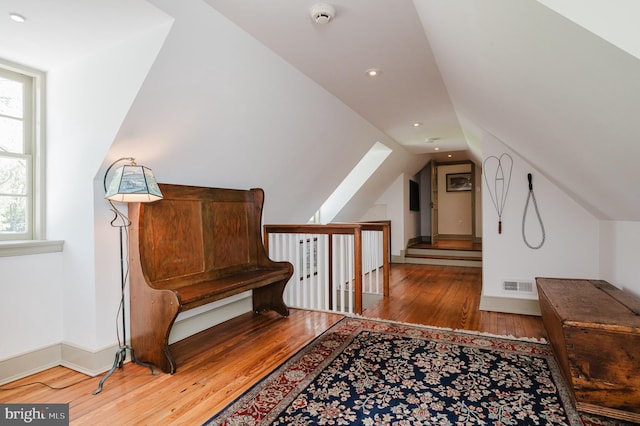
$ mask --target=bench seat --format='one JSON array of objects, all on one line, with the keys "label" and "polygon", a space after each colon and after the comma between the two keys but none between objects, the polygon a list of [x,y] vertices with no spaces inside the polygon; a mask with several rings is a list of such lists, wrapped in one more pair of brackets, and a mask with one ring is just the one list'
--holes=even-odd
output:
[{"label": "bench seat", "polygon": [[[288,280],[290,276],[287,270],[277,269],[256,269],[238,272],[231,275],[222,277],[217,279],[198,282],[192,284],[184,285],[174,290],[177,294],[181,306],[180,310],[185,311],[236,294],[240,291],[246,291],[261,287],[265,285],[278,282],[284,279]],[[288,315],[288,313],[280,312],[284,315]]]},{"label": "bench seat", "polygon": [[159,184],[164,198],[158,202],[130,204],[129,213],[131,223],[129,243],[130,268],[131,344],[138,360],[158,366],[166,373],[175,373],[177,366],[168,344],[170,331],[179,313],[240,293],[251,291],[254,312],[271,310],[288,317],[289,311],[282,298],[283,291],[293,272],[293,265],[288,262],[275,262],[268,258],[262,239],[261,225],[264,193],[261,189],[242,190]]}]

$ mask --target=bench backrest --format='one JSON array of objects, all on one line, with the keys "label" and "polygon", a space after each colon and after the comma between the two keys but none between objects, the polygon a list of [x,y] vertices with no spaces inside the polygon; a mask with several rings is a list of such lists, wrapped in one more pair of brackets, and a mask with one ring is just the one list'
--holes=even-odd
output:
[{"label": "bench backrest", "polygon": [[164,184],[160,184],[164,199],[153,203],[130,204],[129,211],[133,232],[132,244],[137,243],[142,271],[148,285],[154,288],[175,289],[192,283],[215,279],[240,271],[268,267],[269,263],[261,237],[261,221],[264,196],[262,189],[240,190]]}]

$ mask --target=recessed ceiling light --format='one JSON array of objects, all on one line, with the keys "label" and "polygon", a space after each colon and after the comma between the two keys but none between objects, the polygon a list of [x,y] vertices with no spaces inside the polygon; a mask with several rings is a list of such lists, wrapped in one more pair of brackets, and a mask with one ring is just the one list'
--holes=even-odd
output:
[{"label": "recessed ceiling light", "polygon": [[368,69],[367,71],[366,69],[366,74],[370,77],[375,77],[380,75],[381,71],[378,69]]},{"label": "recessed ceiling light", "polygon": [[448,154],[447,156],[448,158],[452,158],[452,154]]},{"label": "recessed ceiling light", "polygon": [[434,150],[437,151],[440,149],[439,147],[435,147]]},{"label": "recessed ceiling light", "polygon": [[9,15],[10,19],[16,22],[22,23],[26,21],[26,18],[23,16],[17,13],[10,13]]},{"label": "recessed ceiling light", "polygon": [[420,122],[414,122],[413,125],[413,127],[418,127],[422,125],[422,123]]}]

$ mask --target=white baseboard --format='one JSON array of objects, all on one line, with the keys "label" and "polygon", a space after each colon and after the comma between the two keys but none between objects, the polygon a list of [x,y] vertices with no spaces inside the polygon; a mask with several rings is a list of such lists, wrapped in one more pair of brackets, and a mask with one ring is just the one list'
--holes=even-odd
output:
[{"label": "white baseboard", "polygon": [[61,355],[61,344],[55,344],[40,349],[7,359],[0,361],[0,385],[8,383],[55,366],[60,365]]},{"label": "white baseboard", "polygon": [[[116,352],[120,349],[116,343],[103,349],[94,351],[83,348],[67,343],[61,343],[61,354],[60,365],[91,376],[96,376],[110,369],[114,364]],[[127,353],[125,362],[130,362],[130,354]]]},{"label": "white baseboard", "polygon": [[[0,360],[0,385],[8,383],[45,370],[60,365],[91,376],[97,376],[109,370],[113,365],[118,348],[118,344],[94,351],[74,345],[70,343],[61,342],[4,360]],[[251,292],[247,292],[196,309],[177,319],[170,333],[169,342],[173,343],[237,316],[252,310]],[[126,361],[130,362],[130,356],[128,352]]]},{"label": "white baseboard", "polygon": [[205,305],[202,310],[198,311],[194,310],[188,311],[189,315],[182,318],[179,316],[172,328],[169,337],[169,344],[171,344],[242,314],[252,311],[253,307],[252,302],[251,292],[248,292],[227,298],[222,301],[217,301],[210,305]]},{"label": "white baseboard", "polygon": [[518,314],[527,315],[541,316],[539,301],[535,299],[521,299],[501,297],[491,296],[486,296],[482,295],[479,309],[483,311],[489,311]]}]

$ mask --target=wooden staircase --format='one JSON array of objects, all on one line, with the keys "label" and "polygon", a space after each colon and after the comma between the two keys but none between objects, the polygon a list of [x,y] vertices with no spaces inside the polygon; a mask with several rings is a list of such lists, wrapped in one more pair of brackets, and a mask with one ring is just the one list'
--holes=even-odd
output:
[{"label": "wooden staircase", "polygon": [[443,265],[448,266],[482,267],[482,245],[478,243],[474,243],[464,240],[442,240],[435,244],[419,243],[415,243],[408,246],[404,256],[405,263],[416,264]]}]

